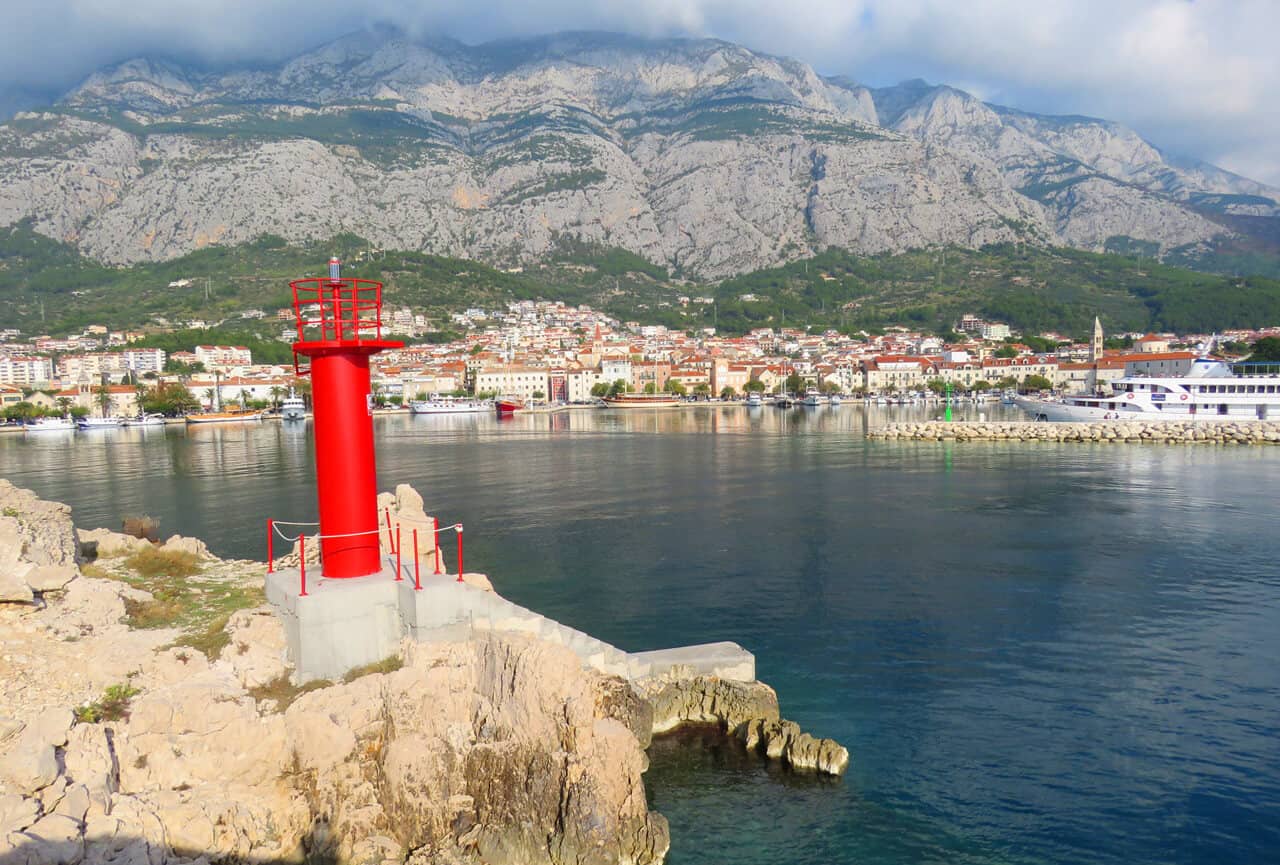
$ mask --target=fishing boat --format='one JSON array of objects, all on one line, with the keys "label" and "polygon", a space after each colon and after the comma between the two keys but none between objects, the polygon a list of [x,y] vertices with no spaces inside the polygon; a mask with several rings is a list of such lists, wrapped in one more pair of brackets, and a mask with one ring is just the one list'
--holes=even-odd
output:
[{"label": "fishing boat", "polygon": [[264,415],[261,411],[250,409],[239,409],[241,410],[218,411],[204,412],[187,415],[185,419],[187,424],[235,423],[261,421]]},{"label": "fishing boat", "polygon": [[1185,376],[1161,377],[1127,376],[1112,383],[1113,392],[1110,396],[1082,395],[1050,399],[1017,396],[1014,402],[1036,420],[1056,422],[1112,420],[1164,421],[1263,420],[1280,417],[1280,365],[1261,363],[1234,363],[1203,357],[1195,360]]},{"label": "fishing boat", "polygon": [[24,426],[24,430],[29,433],[42,432],[57,432],[72,431],[76,429],[76,422],[71,417],[42,417],[27,422]]},{"label": "fishing boat", "polygon": [[746,398],[746,405],[749,407],[754,408],[762,406],[763,402],[763,398],[759,391],[751,391]]},{"label": "fishing boat", "polygon": [[284,420],[298,420],[305,419],[306,411],[306,406],[303,398],[296,395],[295,391],[291,388],[287,397],[281,401],[281,415]]},{"label": "fishing boat", "polygon": [[508,416],[513,415],[516,411],[523,410],[525,406],[524,402],[518,398],[510,397],[500,397],[494,400],[493,406],[499,416]]},{"label": "fishing boat", "polygon": [[806,391],[800,403],[805,406],[814,407],[821,405],[822,399],[818,390],[814,388],[809,388]]},{"label": "fishing boat", "polygon": [[680,406],[680,400],[671,394],[663,393],[621,393],[610,397],[605,397],[604,401],[608,407],[625,409],[648,408],[668,408]]},{"label": "fishing boat", "polygon": [[429,415],[438,414],[479,413],[494,411],[495,403],[489,400],[459,399],[444,397],[435,397],[424,401],[412,401],[409,406],[412,413]]}]

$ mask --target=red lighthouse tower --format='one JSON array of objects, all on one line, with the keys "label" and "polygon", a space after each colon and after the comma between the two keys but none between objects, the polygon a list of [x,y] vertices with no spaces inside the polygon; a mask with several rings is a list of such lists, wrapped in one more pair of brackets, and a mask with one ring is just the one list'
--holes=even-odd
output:
[{"label": "red lighthouse tower", "polygon": [[[382,339],[382,283],[370,280],[341,277],[339,259],[330,258],[328,277],[291,281],[298,339],[293,345],[296,372],[311,375],[323,575],[328,579],[366,576],[380,570],[375,456],[371,415],[373,406],[369,360],[374,353],[403,346],[402,342]],[[309,367],[299,367],[298,356],[310,358]]]}]

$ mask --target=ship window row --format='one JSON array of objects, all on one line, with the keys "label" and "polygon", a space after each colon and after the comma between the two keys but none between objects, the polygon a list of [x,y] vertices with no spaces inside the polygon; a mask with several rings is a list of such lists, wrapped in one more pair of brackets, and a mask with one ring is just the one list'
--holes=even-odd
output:
[{"label": "ship window row", "polygon": [[1195,388],[1196,392],[1207,393],[1260,394],[1274,394],[1280,392],[1280,386],[1276,385],[1202,385]]}]

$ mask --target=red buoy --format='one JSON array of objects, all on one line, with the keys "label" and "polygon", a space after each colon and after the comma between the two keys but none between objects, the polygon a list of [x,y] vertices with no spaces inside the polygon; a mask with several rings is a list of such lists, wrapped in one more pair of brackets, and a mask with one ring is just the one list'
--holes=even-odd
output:
[{"label": "red buoy", "polygon": [[[291,281],[298,339],[293,345],[296,373],[311,376],[323,577],[348,579],[381,571],[375,454],[373,438],[370,356],[384,350],[404,347],[402,342],[382,339],[382,283],[370,280],[341,277],[339,259],[331,258],[328,277]],[[307,367],[299,366],[299,355],[311,359]]]}]

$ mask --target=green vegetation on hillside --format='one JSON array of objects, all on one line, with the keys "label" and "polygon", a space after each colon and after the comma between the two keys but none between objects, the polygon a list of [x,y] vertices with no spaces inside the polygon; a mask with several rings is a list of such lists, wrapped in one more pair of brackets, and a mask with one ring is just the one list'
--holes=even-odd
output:
[{"label": "green vegetation on hillside", "polygon": [[[54,334],[77,332],[89,323],[153,331],[143,343],[173,351],[204,342],[245,344],[263,361],[289,361],[289,347],[275,338],[292,323],[274,319],[273,312],[290,304],[289,279],[320,275],[330,254],[344,259],[344,274],[383,281],[388,306],[408,305],[427,314],[437,327],[428,342],[451,338],[447,314],[470,307],[497,308],[512,300],[537,299],[589,304],[620,318],[684,329],[715,327],[722,333],[741,333],[756,327],[833,327],[850,333],[898,324],[945,333],[964,312],[974,312],[1032,334],[1048,330],[1083,338],[1098,314],[1108,330],[1199,332],[1280,323],[1280,280],[1259,277],[1230,277],[1194,272],[1138,257],[1009,244],[974,250],[950,248],[865,257],[833,249],[809,259],[708,284],[675,281],[665,269],[627,251],[564,238],[545,262],[509,272],[477,262],[416,252],[372,250],[366,240],[350,234],[294,247],[271,235],[236,247],[210,247],[170,261],[111,268],[81,257],[73,248],[36,234],[28,222],[0,229],[0,326]],[[160,334],[195,318],[212,328]],[[715,304],[678,304],[681,296],[714,296]],[[243,319],[240,311],[262,309],[266,319]]]}]

